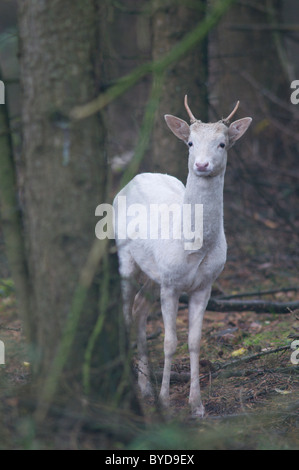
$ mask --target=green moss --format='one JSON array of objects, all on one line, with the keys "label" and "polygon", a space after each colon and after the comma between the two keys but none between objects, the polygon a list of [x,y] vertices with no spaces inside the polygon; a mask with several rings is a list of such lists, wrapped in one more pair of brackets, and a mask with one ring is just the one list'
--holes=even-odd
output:
[{"label": "green moss", "polygon": [[280,346],[289,342],[288,336],[290,332],[289,325],[281,323],[281,327],[278,333],[277,329],[273,330],[266,330],[259,333],[250,335],[243,340],[243,345],[247,348],[254,347],[256,348],[257,346],[261,348],[272,346]]}]

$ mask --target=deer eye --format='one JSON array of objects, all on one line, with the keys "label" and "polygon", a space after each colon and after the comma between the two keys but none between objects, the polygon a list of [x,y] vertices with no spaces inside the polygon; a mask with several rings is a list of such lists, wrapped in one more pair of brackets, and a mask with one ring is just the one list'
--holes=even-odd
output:
[{"label": "deer eye", "polygon": [[224,148],[225,147],[225,143],[220,143],[218,147]]},{"label": "deer eye", "polygon": [[193,146],[193,143],[192,142],[188,142],[188,146],[191,147]]}]

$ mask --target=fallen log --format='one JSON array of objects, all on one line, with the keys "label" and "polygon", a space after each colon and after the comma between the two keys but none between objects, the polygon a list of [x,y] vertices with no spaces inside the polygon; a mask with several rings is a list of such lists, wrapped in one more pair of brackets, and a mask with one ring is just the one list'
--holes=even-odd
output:
[{"label": "fallen log", "polygon": [[[208,303],[207,308],[208,311],[226,312],[237,312],[252,311],[256,313],[268,313],[285,314],[289,314],[299,308],[299,301],[285,302],[287,303],[262,300],[225,300],[211,297]],[[180,298],[180,303],[188,304],[188,296],[184,294]]]}]

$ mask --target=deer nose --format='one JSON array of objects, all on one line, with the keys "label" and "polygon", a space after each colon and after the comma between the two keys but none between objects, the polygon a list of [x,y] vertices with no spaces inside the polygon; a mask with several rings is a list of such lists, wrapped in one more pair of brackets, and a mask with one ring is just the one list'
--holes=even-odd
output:
[{"label": "deer nose", "polygon": [[196,163],[196,166],[199,171],[206,171],[207,167],[209,166],[209,162],[205,162],[207,163]]}]

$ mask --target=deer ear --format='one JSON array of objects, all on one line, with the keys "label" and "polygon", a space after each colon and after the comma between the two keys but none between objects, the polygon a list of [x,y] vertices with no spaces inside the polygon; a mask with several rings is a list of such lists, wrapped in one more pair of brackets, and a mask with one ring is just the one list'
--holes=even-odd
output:
[{"label": "deer ear", "polygon": [[241,119],[234,122],[230,125],[228,130],[229,142],[229,147],[233,146],[236,141],[246,132],[250,125],[252,121],[252,118],[248,117]]},{"label": "deer ear", "polygon": [[187,142],[189,138],[190,132],[190,128],[188,124],[183,120],[171,115],[165,115],[164,117],[167,124],[170,129],[177,137],[185,142]]}]

